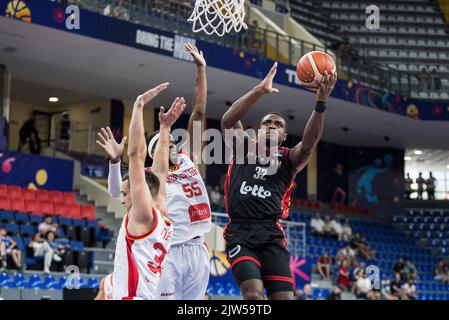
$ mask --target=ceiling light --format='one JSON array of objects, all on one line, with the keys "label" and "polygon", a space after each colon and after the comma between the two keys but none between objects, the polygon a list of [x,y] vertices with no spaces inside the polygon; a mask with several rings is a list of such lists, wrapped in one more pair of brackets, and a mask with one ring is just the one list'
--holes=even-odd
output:
[{"label": "ceiling light", "polygon": [[406,161],[410,161],[412,158],[409,156],[405,156],[404,159]]},{"label": "ceiling light", "polygon": [[57,97],[50,97],[49,99],[49,103],[50,102],[54,103],[59,101],[59,98]]},{"label": "ceiling light", "polygon": [[421,155],[422,153],[422,151],[420,150],[415,150],[414,153],[416,155]]}]

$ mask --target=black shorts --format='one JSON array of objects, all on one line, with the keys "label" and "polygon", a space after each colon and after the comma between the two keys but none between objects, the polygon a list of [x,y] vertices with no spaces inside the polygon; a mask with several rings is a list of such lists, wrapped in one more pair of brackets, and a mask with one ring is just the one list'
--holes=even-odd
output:
[{"label": "black shorts", "polygon": [[264,287],[266,288],[268,296],[276,292],[293,291],[293,280],[290,268],[290,253],[286,250],[284,233],[276,223],[256,223],[252,224],[248,223],[230,224],[226,227],[225,234],[227,257],[232,269],[233,274],[239,286],[245,281],[255,279],[263,281]]}]

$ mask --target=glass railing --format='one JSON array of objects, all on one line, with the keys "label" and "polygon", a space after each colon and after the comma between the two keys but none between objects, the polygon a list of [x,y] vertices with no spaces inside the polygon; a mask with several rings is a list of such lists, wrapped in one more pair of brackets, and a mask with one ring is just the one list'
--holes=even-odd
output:
[{"label": "glass railing", "polygon": [[[336,59],[339,78],[368,86],[372,88],[402,95],[407,97],[411,96],[412,91],[417,91],[417,82],[412,74],[395,70],[375,62],[368,57],[358,54],[351,54],[343,59],[337,55],[329,48],[278,33],[273,30],[265,29],[249,25],[249,29],[236,33],[231,33],[223,37],[209,36],[203,33],[193,33],[191,24],[187,20],[193,9],[191,1],[171,0],[124,0],[121,10],[109,10],[110,15],[137,23],[194,37],[228,47],[234,47],[294,66],[305,53],[315,50],[331,53]],[[78,0],[78,4],[86,9],[104,13],[106,5],[100,0]]]}]

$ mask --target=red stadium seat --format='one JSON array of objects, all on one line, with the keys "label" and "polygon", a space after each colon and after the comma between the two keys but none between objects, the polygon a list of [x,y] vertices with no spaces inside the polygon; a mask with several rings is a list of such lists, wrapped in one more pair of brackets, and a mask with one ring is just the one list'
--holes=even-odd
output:
[{"label": "red stadium seat", "polygon": [[20,187],[16,186],[8,186],[8,197],[11,199],[22,199],[22,189]]},{"label": "red stadium seat", "polygon": [[62,193],[63,201],[66,204],[75,204],[77,203],[75,193],[71,192],[64,192]]},{"label": "red stadium seat", "polygon": [[41,212],[40,204],[39,200],[35,199],[30,199],[26,200],[26,210],[24,211],[34,214],[38,215],[42,215],[42,210]]},{"label": "red stadium seat", "polygon": [[36,199],[37,195],[37,192],[35,190],[23,188],[22,191],[22,195],[24,200],[31,200]]},{"label": "red stadium seat", "polygon": [[69,212],[68,210],[68,206],[64,203],[54,203],[54,214],[60,216],[64,217],[68,216]]},{"label": "red stadium seat", "polygon": [[9,198],[2,196],[0,196],[0,209],[5,210],[12,210],[11,202]]},{"label": "red stadium seat", "polygon": [[66,216],[67,218],[80,219],[81,219],[81,209],[79,204],[71,204],[67,206],[68,208],[68,213]]},{"label": "red stadium seat", "polygon": [[81,217],[84,219],[92,220],[96,220],[95,209],[94,205],[86,204],[81,206]]},{"label": "red stadium seat", "polygon": [[11,206],[13,211],[23,212],[27,212],[27,208],[23,199],[24,198],[14,198],[16,199],[11,199]]},{"label": "red stadium seat", "polygon": [[48,200],[46,201],[50,200],[49,191],[44,189],[41,189],[37,191],[37,199],[40,200]]},{"label": "red stadium seat", "polygon": [[54,203],[62,203],[63,201],[63,196],[61,191],[50,191],[49,193],[50,201]]},{"label": "red stadium seat", "polygon": [[48,214],[53,215],[55,211],[54,212],[54,207],[52,202],[48,200],[49,201],[41,200],[39,204],[40,204],[40,209],[43,214]]},{"label": "red stadium seat", "polygon": [[8,192],[7,189],[8,191],[7,185],[1,184],[0,185],[0,197],[3,196],[7,196]]}]

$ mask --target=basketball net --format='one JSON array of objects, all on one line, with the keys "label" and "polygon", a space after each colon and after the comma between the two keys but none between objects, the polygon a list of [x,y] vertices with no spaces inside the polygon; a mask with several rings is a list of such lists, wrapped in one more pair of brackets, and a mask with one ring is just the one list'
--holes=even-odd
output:
[{"label": "basketball net", "polygon": [[189,22],[193,22],[192,28],[193,32],[198,32],[202,31],[209,35],[215,34],[219,36],[224,36],[224,34],[229,33],[233,30],[237,32],[240,32],[242,28],[248,28],[244,21],[245,15],[244,0],[196,0],[194,9],[191,15],[188,19]]}]

